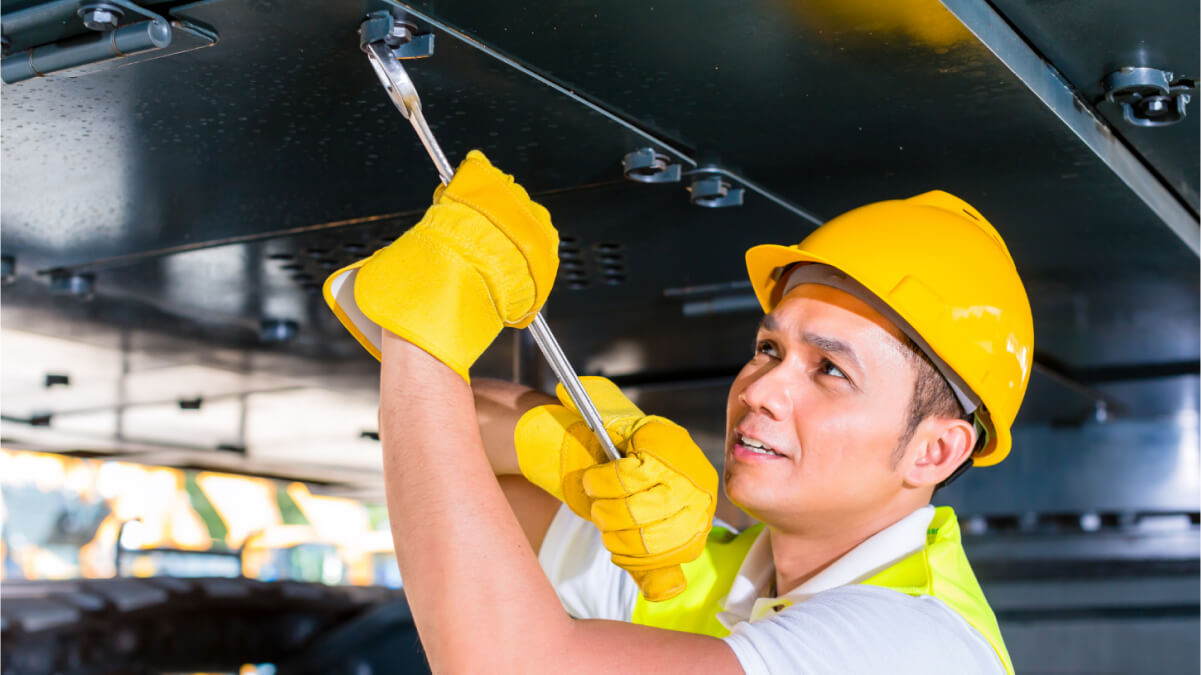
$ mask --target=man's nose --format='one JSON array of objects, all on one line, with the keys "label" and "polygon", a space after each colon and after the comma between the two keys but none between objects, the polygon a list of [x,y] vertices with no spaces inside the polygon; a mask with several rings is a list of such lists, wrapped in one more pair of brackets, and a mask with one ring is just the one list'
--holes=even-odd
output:
[{"label": "man's nose", "polygon": [[792,407],[792,397],[791,384],[794,378],[790,376],[788,369],[782,362],[760,372],[745,388],[740,396],[742,403],[751,411],[766,415],[775,420],[781,420],[787,417]]}]

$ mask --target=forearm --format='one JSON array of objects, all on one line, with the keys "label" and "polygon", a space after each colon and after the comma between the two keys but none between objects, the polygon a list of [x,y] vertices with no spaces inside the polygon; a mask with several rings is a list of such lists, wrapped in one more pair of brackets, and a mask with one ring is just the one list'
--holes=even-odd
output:
[{"label": "forearm", "polygon": [[381,375],[381,431],[387,499],[397,558],[417,628],[434,672],[542,672],[609,673],[617,663],[647,673],[681,672],[703,668],[708,672],[742,672],[730,648],[715,638],[608,621],[574,621],[566,615],[503,496],[484,454],[474,417],[471,390],[460,376],[420,349],[391,334],[384,335]]},{"label": "forearm", "polygon": [[556,399],[525,386],[503,381],[484,378],[474,378],[471,387],[480,433],[489,462],[495,474],[499,476],[520,474],[514,442],[514,431],[518,421],[524,413],[536,406],[559,403]]},{"label": "forearm", "polygon": [[472,392],[460,376],[418,348],[388,333],[384,340],[381,380],[381,435],[388,506],[398,560],[417,627],[435,672],[473,672],[500,664],[524,663],[535,670],[548,650],[531,650],[531,630],[546,644],[561,644],[572,625],[543,573],[486,460],[474,414]]}]

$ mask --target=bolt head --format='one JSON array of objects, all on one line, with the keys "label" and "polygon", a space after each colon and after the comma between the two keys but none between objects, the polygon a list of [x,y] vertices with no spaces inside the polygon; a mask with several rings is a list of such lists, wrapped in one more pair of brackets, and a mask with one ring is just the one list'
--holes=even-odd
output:
[{"label": "bolt head", "polygon": [[414,27],[396,20],[392,25],[385,39],[385,43],[391,47],[397,47],[412,40]]},{"label": "bolt head", "polygon": [[1163,113],[1169,110],[1169,106],[1166,97],[1159,96],[1156,96],[1145,99],[1142,107],[1145,114],[1155,116]]},{"label": "bolt head", "polygon": [[85,27],[92,31],[105,32],[115,29],[118,25],[121,17],[121,13],[109,7],[84,7],[79,12]]}]

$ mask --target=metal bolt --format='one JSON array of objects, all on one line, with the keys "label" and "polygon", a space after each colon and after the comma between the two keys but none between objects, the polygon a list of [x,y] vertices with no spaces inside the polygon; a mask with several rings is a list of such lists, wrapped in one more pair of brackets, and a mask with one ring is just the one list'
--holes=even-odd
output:
[{"label": "metal bolt", "polygon": [[1162,97],[1154,97],[1147,100],[1145,106],[1147,112],[1154,113],[1164,112],[1167,108],[1167,105],[1165,101]]},{"label": "metal bolt", "polygon": [[394,48],[399,46],[412,40],[416,27],[399,20],[395,20],[384,39],[387,45]]},{"label": "metal bolt", "polygon": [[625,176],[631,180],[647,183],[658,183],[679,181],[681,176],[681,167],[677,164],[672,164],[670,159],[667,155],[657,152],[652,147],[644,147],[627,154],[623,159],[623,168]]},{"label": "metal bolt", "polygon": [[1167,126],[1179,122],[1187,115],[1186,106],[1190,99],[1188,91],[1195,86],[1194,82],[1186,78],[1176,79],[1172,72],[1148,67],[1123,67],[1104,78],[1105,100],[1120,107],[1125,121],[1136,126],[1149,127]]},{"label": "metal bolt", "polygon": [[85,27],[92,31],[105,32],[116,28],[123,16],[123,11],[118,7],[108,3],[101,2],[83,5],[77,12],[83,21]]},{"label": "metal bolt", "polygon": [[743,189],[734,186],[720,175],[711,173],[698,173],[693,176],[693,181],[689,189],[691,202],[696,205],[708,208],[719,208],[733,206],[740,206],[743,202]]}]

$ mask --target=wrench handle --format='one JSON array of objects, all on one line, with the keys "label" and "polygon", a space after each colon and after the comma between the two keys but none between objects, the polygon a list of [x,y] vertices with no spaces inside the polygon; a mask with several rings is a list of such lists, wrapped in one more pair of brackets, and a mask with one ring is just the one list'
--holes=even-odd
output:
[{"label": "wrench handle", "polygon": [[602,447],[611,460],[616,460],[622,457],[606,432],[602,418],[540,312],[528,327],[535,341],[557,378],[563,386],[588,426],[600,441]]},{"label": "wrench handle", "polygon": [[[444,185],[449,183],[454,175],[454,169],[446,157],[424,117],[415,87],[401,64],[388,51],[382,43],[372,43],[366,46],[367,55],[379,79],[398,109],[411,123],[434,164]],[[616,460],[622,457],[605,430],[603,420],[540,312],[528,327],[535,341],[557,378],[563,386],[610,459]]]}]

